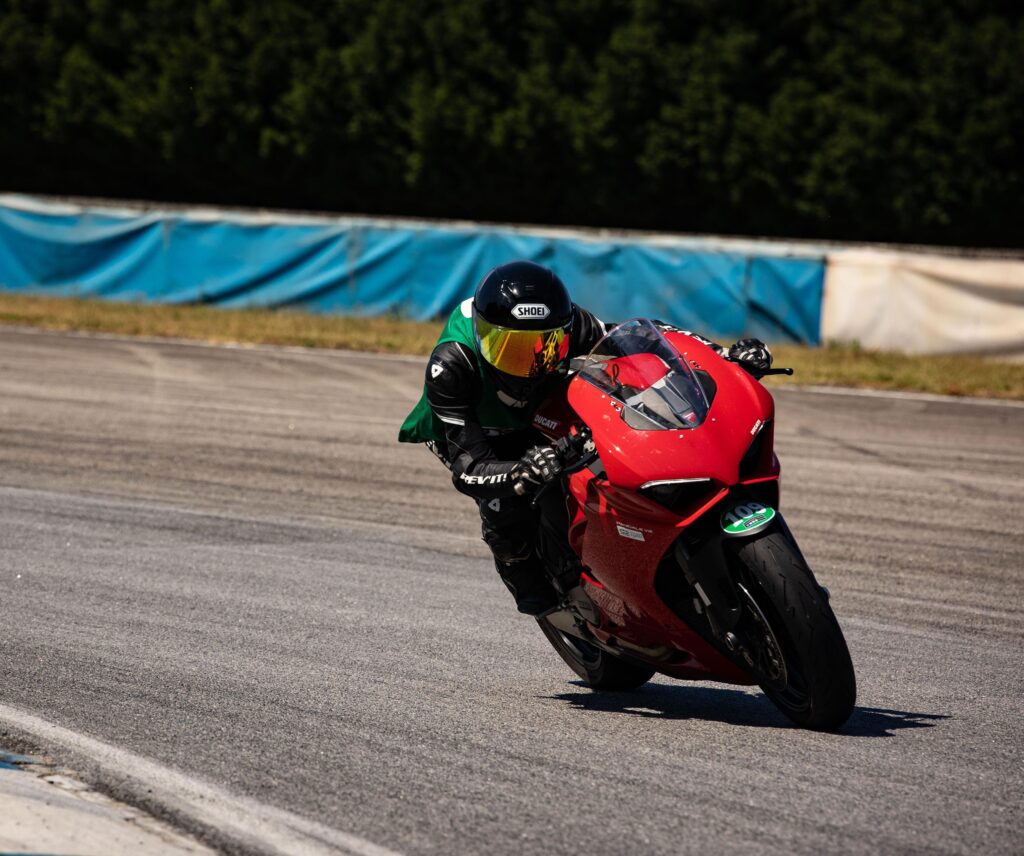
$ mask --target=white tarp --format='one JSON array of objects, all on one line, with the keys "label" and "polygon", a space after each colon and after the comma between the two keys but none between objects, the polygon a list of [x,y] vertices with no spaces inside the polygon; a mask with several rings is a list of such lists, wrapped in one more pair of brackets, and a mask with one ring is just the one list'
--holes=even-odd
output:
[{"label": "white tarp", "polygon": [[830,254],[827,259],[821,326],[822,341],[858,342],[866,348],[922,353],[979,352],[1024,352],[1024,259],[965,258],[873,250],[848,250]]}]

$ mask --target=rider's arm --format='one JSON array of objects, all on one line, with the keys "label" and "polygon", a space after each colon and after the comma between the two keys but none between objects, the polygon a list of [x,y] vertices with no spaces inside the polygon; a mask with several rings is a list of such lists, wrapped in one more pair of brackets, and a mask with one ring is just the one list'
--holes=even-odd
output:
[{"label": "rider's arm", "polygon": [[762,372],[771,368],[773,358],[769,349],[761,340],[754,338],[742,338],[728,348],[713,342],[695,333],[687,331],[681,331],[716,351],[722,357],[738,363],[746,370],[758,378],[762,377]]},{"label": "rider's arm", "polygon": [[729,349],[704,337],[699,334],[689,331],[680,331],[695,339],[718,353],[721,357],[728,357],[729,353]]},{"label": "rider's arm", "polygon": [[475,416],[475,405],[481,393],[480,382],[473,355],[459,343],[449,342],[437,346],[432,353],[426,372],[427,399],[431,408],[444,425],[447,444],[447,459],[451,466],[453,483],[460,492],[481,499],[501,498],[514,495],[514,473],[521,462],[500,460]]},{"label": "rider's arm", "polygon": [[573,330],[569,356],[573,357],[587,355],[613,325],[607,325],[592,313],[578,306],[574,306]]},{"label": "rider's arm", "polygon": [[655,325],[663,331],[673,331],[682,333],[693,338],[702,344],[712,349],[722,357],[727,358],[729,354],[729,348],[723,346],[697,333],[690,331],[682,330],[675,326],[662,321],[654,321]]}]

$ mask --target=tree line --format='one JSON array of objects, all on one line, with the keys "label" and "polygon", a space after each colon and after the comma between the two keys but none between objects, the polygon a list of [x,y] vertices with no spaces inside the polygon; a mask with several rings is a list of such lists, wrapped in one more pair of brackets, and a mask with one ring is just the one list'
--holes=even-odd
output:
[{"label": "tree line", "polygon": [[969,0],[262,0],[5,0],[0,6],[0,186],[14,190],[402,215],[795,237],[1021,247],[1024,227],[1024,3]]}]

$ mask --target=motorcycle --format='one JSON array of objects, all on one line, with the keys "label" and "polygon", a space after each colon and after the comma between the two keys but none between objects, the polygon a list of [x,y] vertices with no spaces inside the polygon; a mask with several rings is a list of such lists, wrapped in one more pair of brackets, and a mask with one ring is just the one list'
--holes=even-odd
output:
[{"label": "motorcycle", "polygon": [[830,604],[829,592],[817,582],[779,509],[780,463],[774,451],[774,400],[758,379],[767,374],[791,373],[791,369],[772,369],[754,376],[688,334],[638,318],[613,328],[585,358],[575,361],[565,393],[552,398],[537,411],[533,425],[551,440],[569,463],[561,481],[548,486],[563,491],[569,516],[569,544],[584,564],[579,582],[563,593],[559,607],[537,618],[541,630],[569,667],[593,690],[636,689],[657,673],[676,678],[759,686],[784,715],[799,726],[821,730],[837,729],[850,717],[856,698],[855,674],[846,642]]}]

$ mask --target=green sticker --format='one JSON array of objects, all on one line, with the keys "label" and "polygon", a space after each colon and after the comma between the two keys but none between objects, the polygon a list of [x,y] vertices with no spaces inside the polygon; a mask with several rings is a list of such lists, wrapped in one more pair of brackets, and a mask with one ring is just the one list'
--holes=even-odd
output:
[{"label": "green sticker", "polygon": [[775,510],[756,501],[750,501],[745,503],[737,505],[722,515],[721,522],[722,529],[727,535],[738,536],[747,535],[759,530],[770,522],[776,515]]}]

